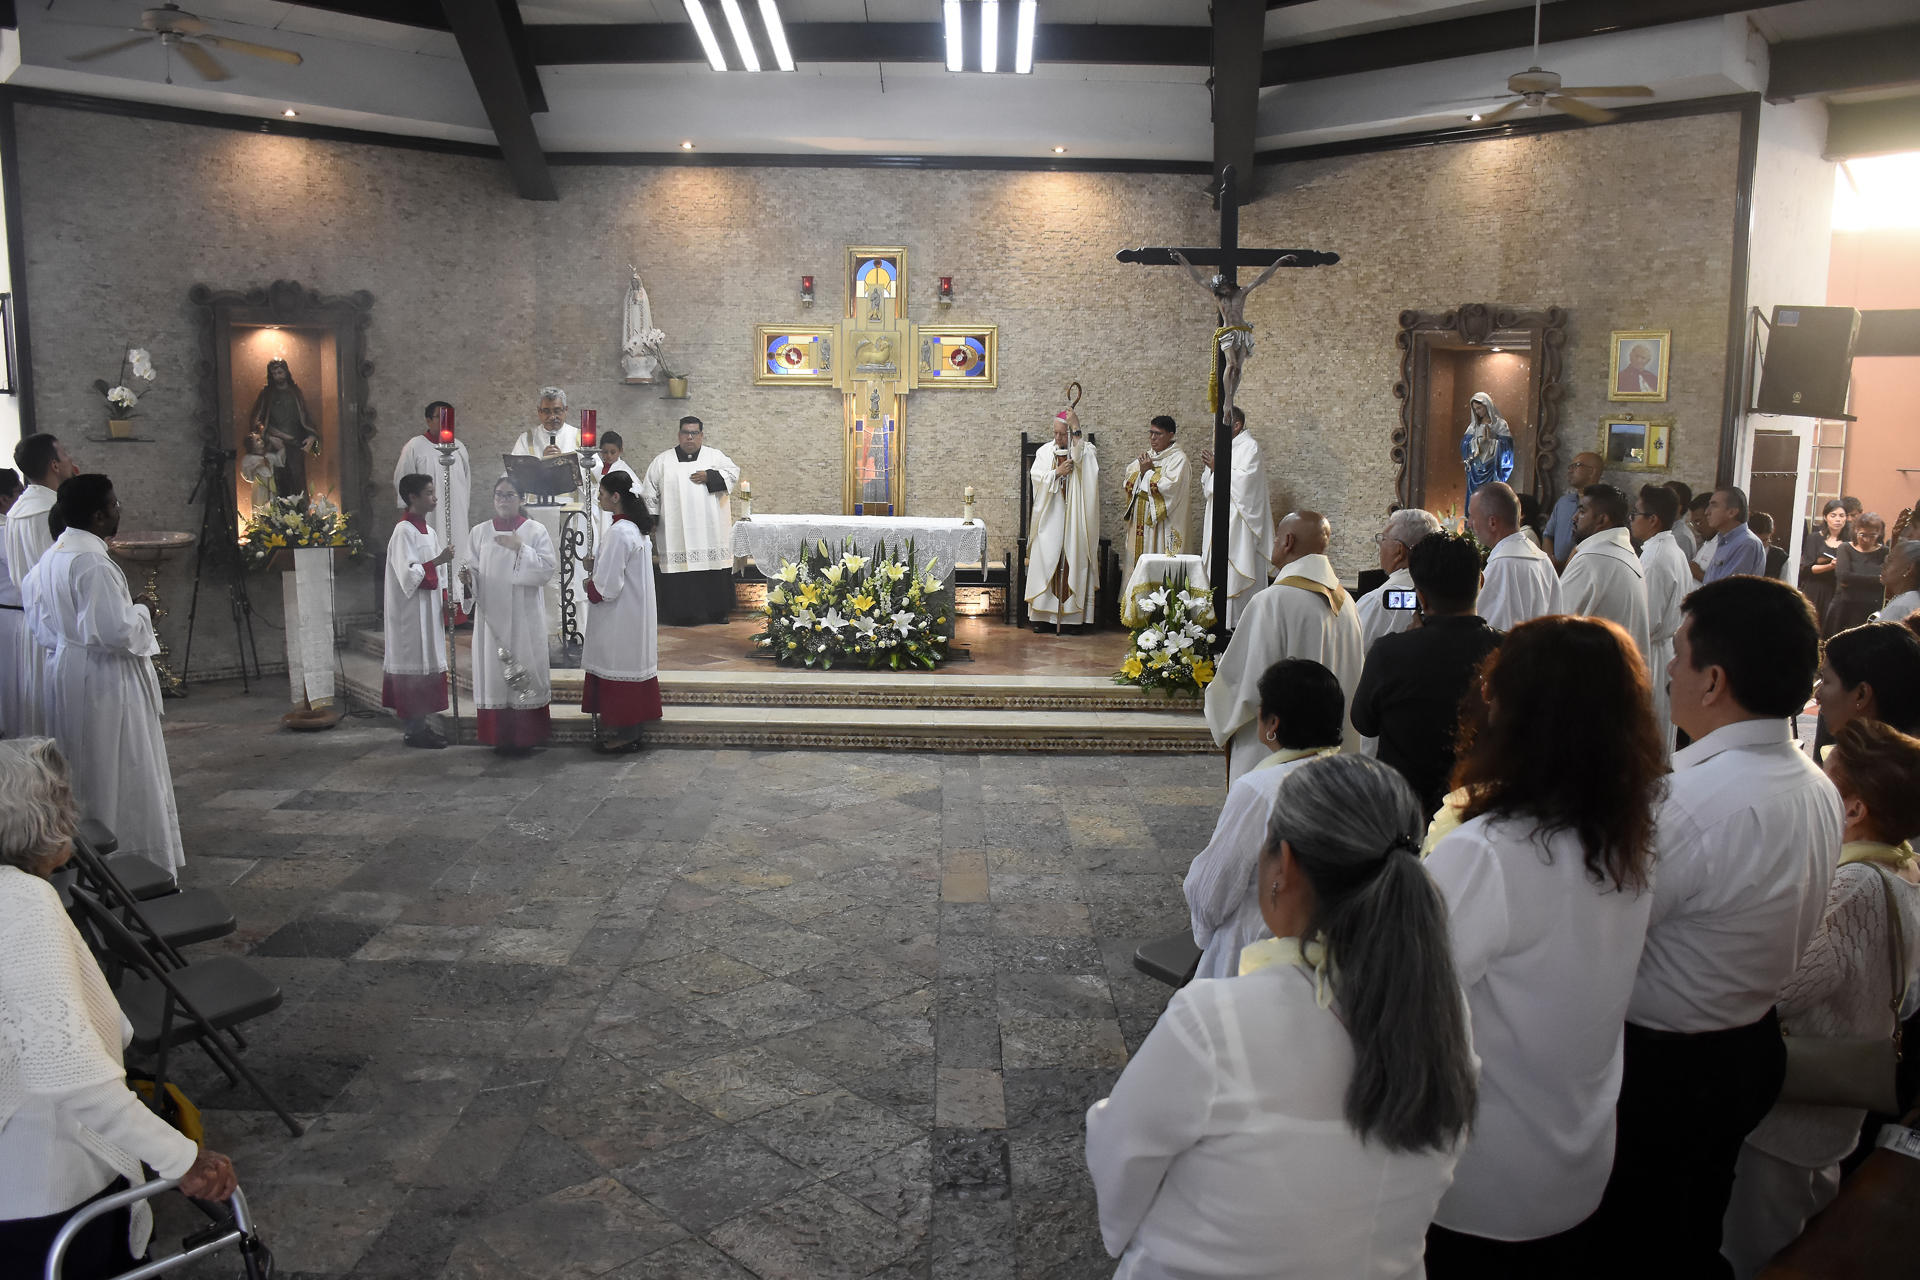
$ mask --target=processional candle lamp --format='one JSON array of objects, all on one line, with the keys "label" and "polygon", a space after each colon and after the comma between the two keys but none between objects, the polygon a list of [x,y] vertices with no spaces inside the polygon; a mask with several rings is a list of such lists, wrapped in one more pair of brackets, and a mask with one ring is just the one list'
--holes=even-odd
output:
[{"label": "processional candle lamp", "polygon": [[597,447],[597,409],[582,409],[579,432],[580,436],[580,449],[591,450]]},{"label": "processional candle lamp", "polygon": [[438,421],[437,444],[444,446],[452,446],[456,440],[455,426],[455,412],[451,406],[443,406],[438,412]]},{"label": "processional candle lamp", "polygon": [[[458,619],[453,564],[447,564],[442,575],[442,599],[445,616],[445,636],[450,715],[453,729],[451,740],[457,742],[460,736],[455,630]],[[439,408],[435,446],[439,454],[442,473],[437,490],[440,495],[450,496],[451,488],[450,480],[456,449],[455,411],[450,405]],[[453,547],[452,502],[444,500],[439,505],[443,536],[446,546]]]}]

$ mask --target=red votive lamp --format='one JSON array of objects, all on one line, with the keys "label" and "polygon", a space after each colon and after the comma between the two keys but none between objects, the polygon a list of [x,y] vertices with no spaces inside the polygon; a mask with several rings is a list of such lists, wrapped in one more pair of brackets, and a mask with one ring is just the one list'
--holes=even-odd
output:
[{"label": "red votive lamp", "polygon": [[453,408],[449,406],[439,410],[439,419],[438,440],[439,444],[452,444],[455,440],[455,414]]},{"label": "red votive lamp", "polygon": [[581,449],[589,449],[596,447],[597,439],[597,409],[582,409],[579,432]]}]

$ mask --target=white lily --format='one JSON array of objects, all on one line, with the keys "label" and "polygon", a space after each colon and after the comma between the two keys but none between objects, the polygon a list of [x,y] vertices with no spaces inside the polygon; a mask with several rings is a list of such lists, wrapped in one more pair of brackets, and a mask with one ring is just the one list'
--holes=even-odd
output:
[{"label": "white lily", "polygon": [[907,635],[912,628],[915,616],[911,611],[901,610],[893,613],[890,620],[893,627],[903,637]]},{"label": "white lily", "polygon": [[802,606],[793,611],[793,621],[800,625],[808,625],[813,623],[815,619],[812,611],[809,607]]},{"label": "white lily", "polygon": [[878,628],[878,624],[874,619],[862,617],[854,620],[851,624],[854,629],[862,638],[871,639]]},{"label": "white lily", "polygon": [[832,632],[836,635],[847,625],[847,620],[840,616],[835,608],[830,608],[820,621],[820,626]]}]

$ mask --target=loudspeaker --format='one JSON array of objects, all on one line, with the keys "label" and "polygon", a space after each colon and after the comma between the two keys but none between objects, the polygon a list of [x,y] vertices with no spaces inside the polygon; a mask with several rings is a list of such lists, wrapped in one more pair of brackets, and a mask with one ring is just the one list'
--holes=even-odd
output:
[{"label": "loudspeaker", "polygon": [[1775,307],[1755,410],[1769,414],[1852,420],[1846,412],[1853,354],[1861,322],[1859,310],[1845,307]]}]

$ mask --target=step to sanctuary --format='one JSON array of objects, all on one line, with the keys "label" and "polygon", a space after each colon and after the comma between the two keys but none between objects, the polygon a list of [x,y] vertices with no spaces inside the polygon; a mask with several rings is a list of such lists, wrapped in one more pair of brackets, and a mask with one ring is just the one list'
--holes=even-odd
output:
[{"label": "step to sanctuary", "polygon": [[[885,750],[973,753],[986,751],[1188,753],[1215,750],[1196,699],[1170,699],[1096,676],[967,675],[948,672],[900,673],[847,669],[820,672],[779,668],[769,662],[763,671],[661,671],[664,718],[646,730],[650,745]],[[346,701],[359,709],[379,709],[381,696],[380,635],[359,630],[339,655]],[[586,743],[592,740],[592,718],[579,709],[581,672],[562,669],[553,671],[552,735],[556,743]],[[463,669],[460,682],[462,716],[456,741],[472,742],[471,678]]]}]

